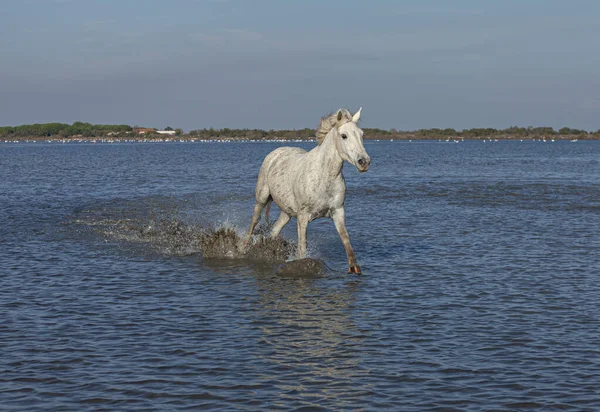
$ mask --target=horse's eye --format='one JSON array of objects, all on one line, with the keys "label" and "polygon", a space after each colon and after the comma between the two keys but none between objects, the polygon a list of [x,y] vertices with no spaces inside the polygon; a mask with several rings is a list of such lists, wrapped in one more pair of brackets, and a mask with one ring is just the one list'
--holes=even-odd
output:
[{"label": "horse's eye", "polygon": [[342,134],[341,136],[343,139],[347,139],[347,135],[346,134]]}]

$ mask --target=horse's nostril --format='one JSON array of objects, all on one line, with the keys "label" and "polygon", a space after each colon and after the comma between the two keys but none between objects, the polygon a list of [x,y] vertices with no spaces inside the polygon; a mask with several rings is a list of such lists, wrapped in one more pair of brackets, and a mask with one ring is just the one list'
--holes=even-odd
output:
[{"label": "horse's nostril", "polygon": [[363,158],[359,158],[358,161],[358,162],[360,166],[364,166],[366,162],[365,161]]}]

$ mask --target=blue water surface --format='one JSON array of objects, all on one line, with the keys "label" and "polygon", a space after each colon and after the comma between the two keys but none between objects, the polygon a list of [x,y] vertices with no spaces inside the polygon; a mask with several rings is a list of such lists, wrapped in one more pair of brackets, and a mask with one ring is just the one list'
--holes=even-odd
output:
[{"label": "blue water surface", "polygon": [[[271,267],[237,259],[207,260],[191,245],[196,228],[227,226],[243,232],[250,222],[256,176],[264,155],[283,143],[162,143],[78,144],[38,143],[0,144],[0,409],[5,410],[298,410],[400,410],[407,411],[554,410],[600,410],[600,142],[471,142],[460,143],[430,142],[366,142],[372,161],[370,172],[361,174],[346,164],[346,222],[363,275],[348,275],[344,250],[331,220],[320,220],[309,224],[309,256],[325,260],[329,270],[321,276],[279,276]],[[295,221],[283,230],[284,237],[295,242]],[[293,143],[309,150],[315,143]]]}]

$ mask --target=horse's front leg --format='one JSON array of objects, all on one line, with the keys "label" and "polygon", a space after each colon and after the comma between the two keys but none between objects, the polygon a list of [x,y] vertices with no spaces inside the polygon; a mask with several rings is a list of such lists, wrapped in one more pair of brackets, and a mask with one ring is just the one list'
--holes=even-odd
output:
[{"label": "horse's front leg", "polygon": [[297,218],[298,238],[298,245],[297,258],[301,259],[306,257],[307,245],[306,235],[308,222],[309,221],[308,216],[298,214]]},{"label": "horse's front leg", "polygon": [[338,209],[333,210],[332,214],[332,218],[334,222],[336,229],[339,234],[347,255],[349,270],[348,268],[348,273],[353,273],[360,274],[361,270],[357,263],[356,258],[351,245],[348,233],[345,226],[345,212],[343,207]]}]

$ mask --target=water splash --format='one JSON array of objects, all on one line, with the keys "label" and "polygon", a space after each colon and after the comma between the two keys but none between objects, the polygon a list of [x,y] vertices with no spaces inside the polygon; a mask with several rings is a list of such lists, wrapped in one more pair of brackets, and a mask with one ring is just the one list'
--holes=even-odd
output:
[{"label": "water splash", "polygon": [[199,223],[203,219],[198,216],[190,215],[189,210],[180,210],[179,205],[171,199],[162,200],[153,198],[138,202],[114,200],[109,204],[78,210],[67,222],[77,228],[80,234],[97,237],[101,239],[133,250],[140,249],[145,253],[167,256],[186,256],[200,254],[206,259],[240,259],[271,264],[279,264],[293,258],[296,251],[295,245],[282,237],[272,238],[268,237],[269,227],[265,224],[259,225],[249,244],[245,246],[245,236],[242,230],[226,218],[223,222],[211,223]]},{"label": "water splash", "polygon": [[284,262],[294,255],[295,249],[293,244],[281,237],[273,238],[267,237],[264,232],[253,236],[248,246],[246,248],[244,237],[239,235],[234,228],[221,227],[215,230],[204,230],[200,237],[199,248],[205,259],[217,258],[218,259],[243,259],[262,262],[275,263]]}]

